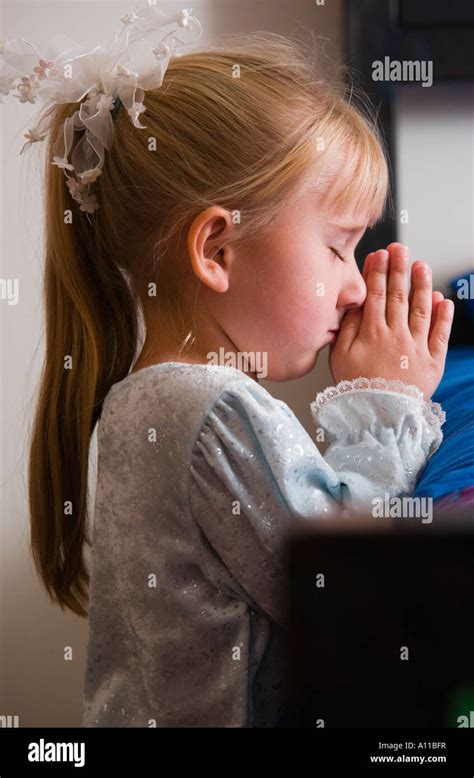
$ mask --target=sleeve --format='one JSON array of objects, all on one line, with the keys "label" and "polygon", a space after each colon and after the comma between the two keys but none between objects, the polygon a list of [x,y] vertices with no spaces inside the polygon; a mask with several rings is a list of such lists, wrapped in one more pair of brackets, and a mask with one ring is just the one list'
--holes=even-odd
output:
[{"label": "sleeve", "polygon": [[367,379],[339,384],[318,395],[311,407],[314,420],[330,444],[324,456],[287,405],[273,397],[254,380],[239,380],[223,390],[207,415],[199,431],[192,451],[190,471],[190,510],[206,538],[230,573],[235,584],[235,594],[284,627],[286,610],[284,575],[286,534],[295,528],[295,519],[319,519],[338,513],[342,508],[370,510],[373,498],[387,493],[391,496],[412,491],[422,467],[441,442],[442,411],[412,392],[415,387],[371,382]]}]

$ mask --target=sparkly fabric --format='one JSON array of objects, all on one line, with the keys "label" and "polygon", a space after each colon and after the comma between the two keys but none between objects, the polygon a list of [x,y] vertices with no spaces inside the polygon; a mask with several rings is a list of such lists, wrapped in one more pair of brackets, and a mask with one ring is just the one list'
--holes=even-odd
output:
[{"label": "sparkly fabric", "polygon": [[274,727],[284,713],[286,695],[283,664],[286,621],[284,575],[284,538],[299,520],[323,519],[342,507],[369,506],[374,495],[410,493],[426,460],[441,443],[440,421],[419,398],[376,389],[336,392],[312,410],[317,424],[331,444],[324,457],[291,410],[243,372],[231,367],[170,362],[144,368],[113,385],[106,398],[98,429],[98,474],[94,519],[86,677],[84,683],[83,727]]}]

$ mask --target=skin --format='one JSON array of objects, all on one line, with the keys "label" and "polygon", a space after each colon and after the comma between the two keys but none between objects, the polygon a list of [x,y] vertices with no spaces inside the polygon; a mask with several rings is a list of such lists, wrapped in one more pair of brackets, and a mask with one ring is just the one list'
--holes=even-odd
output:
[{"label": "skin", "polygon": [[[191,350],[180,354],[180,342],[174,333],[170,316],[150,300],[144,311],[147,333],[143,349],[132,371],[163,361],[209,363],[209,352],[267,352],[267,380],[284,381],[302,377],[314,368],[320,350],[331,342],[330,364],[334,379],[375,375],[417,384],[425,393],[432,392],[442,376],[446,349],[433,344],[449,334],[447,302],[442,302],[441,292],[432,293],[431,280],[419,277],[417,269],[426,266],[422,261],[415,262],[412,271],[413,292],[408,300],[408,262],[401,257],[406,248],[395,242],[387,247],[390,256],[388,270],[379,270],[379,252],[368,254],[362,275],[355,262],[354,251],[368,224],[363,213],[339,214],[322,210],[314,192],[307,193],[289,203],[266,238],[256,238],[244,247],[234,247],[228,242],[238,225],[233,224],[230,213],[219,206],[208,207],[195,218],[188,232],[185,253],[190,269],[201,282],[196,299],[196,339]],[[400,354],[409,356],[410,370],[400,368]],[[342,232],[337,225],[355,228],[351,233]],[[425,312],[427,323],[421,324],[421,308]],[[346,260],[341,260],[331,249],[336,249]],[[388,305],[384,301],[388,285]],[[247,372],[256,381],[257,374]]]},{"label": "skin", "polygon": [[394,243],[382,250],[369,254],[365,262],[363,274],[367,287],[367,296],[363,308],[348,313],[343,319],[338,337],[330,356],[331,369],[335,380],[356,378],[362,376],[395,379],[418,386],[423,392],[425,399],[430,398],[438,385],[443,374],[454,310],[452,301],[443,299],[442,293],[432,291],[431,269],[422,260],[414,262],[411,269],[411,287],[409,292],[408,279],[408,248],[400,244]]}]

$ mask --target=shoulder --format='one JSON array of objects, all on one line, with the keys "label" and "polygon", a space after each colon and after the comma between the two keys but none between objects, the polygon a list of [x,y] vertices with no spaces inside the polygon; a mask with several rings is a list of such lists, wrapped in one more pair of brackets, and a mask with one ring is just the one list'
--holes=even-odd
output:
[{"label": "shoulder", "polygon": [[226,405],[236,410],[240,408],[245,413],[253,413],[279,405],[280,401],[274,399],[269,392],[240,370],[229,366],[206,364],[192,364],[177,362],[168,362],[150,366],[129,375],[112,386],[105,399],[102,416],[106,418],[113,415],[115,425],[122,417],[138,421],[142,416],[148,420],[178,418],[182,429],[195,430],[200,428],[210,413],[216,410],[220,405],[224,410]]},{"label": "shoulder", "polygon": [[237,452],[240,459],[244,456],[252,458],[254,466],[259,460],[277,463],[294,454],[298,456],[303,454],[310,455],[314,450],[314,443],[291,409],[281,400],[275,398],[262,386],[252,379],[244,375],[243,380],[231,382],[223,387],[199,425],[193,453],[197,458],[207,450],[209,454],[213,451],[233,453]]},{"label": "shoulder", "polygon": [[120,381],[112,385],[107,396],[107,402],[112,399],[124,399],[128,396],[142,396],[149,391],[154,396],[179,395],[183,400],[216,399],[226,387],[242,382],[255,383],[241,371],[234,367],[209,364],[196,364],[172,361],[152,365],[130,374]]},{"label": "shoulder", "polygon": [[256,418],[270,420],[282,414],[295,420],[294,414],[284,402],[275,398],[259,383],[243,374],[243,378],[225,384],[217,395],[210,411],[216,414],[223,413],[231,414],[237,412],[248,421]]}]

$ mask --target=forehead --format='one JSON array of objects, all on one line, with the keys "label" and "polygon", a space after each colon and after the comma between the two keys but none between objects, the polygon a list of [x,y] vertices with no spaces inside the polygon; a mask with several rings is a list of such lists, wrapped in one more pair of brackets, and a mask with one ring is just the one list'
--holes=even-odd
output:
[{"label": "forehead", "polygon": [[382,159],[379,154],[372,155],[367,161],[362,153],[351,153],[349,148],[345,147],[327,161],[327,165],[322,171],[310,166],[306,178],[307,194],[314,199],[314,206],[318,215],[323,211],[326,224],[337,225],[345,230],[371,227],[379,221],[384,210],[387,194],[388,181],[384,172]]},{"label": "forehead", "polygon": [[344,237],[349,238],[354,236],[359,233],[364,232],[370,225],[370,213],[366,210],[351,210],[331,209],[325,208],[321,202],[318,209],[321,219],[324,223],[327,229]]},{"label": "forehead", "polygon": [[303,194],[309,207],[317,219],[333,232],[337,232],[344,236],[348,237],[366,229],[371,226],[371,213],[369,208],[345,209],[331,205],[327,201],[327,191],[322,191],[315,187],[311,186],[305,190]]}]

